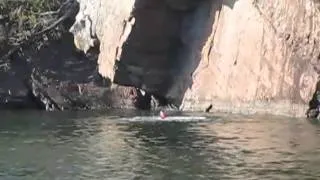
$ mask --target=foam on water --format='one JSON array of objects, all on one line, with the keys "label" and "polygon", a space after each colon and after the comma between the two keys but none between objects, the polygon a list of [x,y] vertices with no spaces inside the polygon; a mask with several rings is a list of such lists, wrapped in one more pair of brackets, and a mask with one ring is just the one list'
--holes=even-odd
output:
[{"label": "foam on water", "polygon": [[210,120],[210,119],[204,116],[170,116],[163,119],[161,117],[157,116],[136,116],[134,117],[130,117],[120,118],[117,120],[130,121],[141,121],[145,122],[149,121],[153,122],[154,121],[167,121],[184,122],[188,122],[199,121]]}]

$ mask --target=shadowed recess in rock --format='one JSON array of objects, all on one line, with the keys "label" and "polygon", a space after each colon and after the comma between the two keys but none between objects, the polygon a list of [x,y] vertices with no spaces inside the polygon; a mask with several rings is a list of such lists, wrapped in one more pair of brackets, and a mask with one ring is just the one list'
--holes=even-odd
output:
[{"label": "shadowed recess in rock", "polygon": [[[178,106],[180,106],[185,90],[192,85],[191,75],[197,67],[201,58],[201,51],[211,32],[211,27],[214,22],[214,17],[215,11],[219,11],[224,3],[232,8],[236,1],[224,1],[218,0],[215,4],[210,0],[193,1],[189,0],[182,0],[176,1],[168,0],[164,1],[160,0],[136,0],[132,15],[134,19],[131,31],[126,41],[122,46],[121,54],[115,65],[116,67],[114,82],[121,85],[132,86],[145,90],[149,93],[166,98]],[[173,84],[180,83],[179,81],[184,81],[180,96],[170,97],[169,91]],[[198,53],[196,55],[190,54],[194,52]],[[197,51],[194,47],[198,47]]]}]

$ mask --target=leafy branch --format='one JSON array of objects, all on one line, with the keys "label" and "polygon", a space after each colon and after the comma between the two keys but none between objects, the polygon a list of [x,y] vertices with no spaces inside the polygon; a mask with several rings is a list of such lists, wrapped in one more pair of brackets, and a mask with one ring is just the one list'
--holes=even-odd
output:
[{"label": "leafy branch", "polygon": [[9,19],[8,22],[9,29],[13,29],[9,34],[8,44],[10,48],[0,59],[8,59],[11,55],[17,51],[23,46],[35,41],[35,39],[40,39],[43,34],[45,34],[54,29],[64,21],[75,16],[77,11],[77,2],[74,0],[22,0],[18,1],[6,0],[0,0],[0,12]]}]

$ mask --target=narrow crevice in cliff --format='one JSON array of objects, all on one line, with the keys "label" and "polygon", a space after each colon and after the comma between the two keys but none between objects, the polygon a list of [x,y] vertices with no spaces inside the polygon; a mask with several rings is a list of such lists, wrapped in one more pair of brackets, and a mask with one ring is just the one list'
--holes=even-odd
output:
[{"label": "narrow crevice in cliff", "polygon": [[[181,40],[182,44],[179,48],[178,53],[176,66],[175,68],[174,81],[167,96],[170,99],[179,107],[182,103],[183,99],[187,89],[191,88],[194,82],[193,78],[197,72],[195,72],[199,66],[201,59],[206,59],[208,65],[209,63],[209,58],[211,51],[213,47],[214,30],[215,21],[219,19],[216,16],[217,12],[220,12],[224,2],[220,0],[213,2],[209,0],[198,1],[197,7],[196,5],[193,10],[188,12],[184,17],[181,26],[181,30],[179,36]],[[231,3],[233,8],[235,1]]]},{"label": "narrow crevice in cliff", "polygon": [[184,20],[193,13],[204,0],[200,1],[192,1],[188,0],[174,1],[169,0],[165,1],[161,0],[137,0],[135,4],[132,16],[135,20],[130,33],[126,41],[121,48],[121,55],[116,64],[116,68],[114,82],[121,85],[138,87],[152,94],[158,94],[159,96],[166,97],[168,91],[174,82],[174,78],[181,67],[179,61],[179,57],[185,43],[181,37]]},{"label": "narrow crevice in cliff", "polygon": [[122,53],[118,64],[118,68],[115,74],[114,82],[123,85],[135,86],[136,87],[145,90],[149,93],[154,93],[164,95],[172,81],[171,75],[172,73],[172,66],[175,62],[177,54],[177,47],[180,43],[179,34],[181,21],[183,16],[183,12],[177,11],[170,8],[165,1],[159,0],[140,0],[135,2],[135,8],[131,15],[135,18],[135,23],[132,28],[131,32],[122,48]]},{"label": "narrow crevice in cliff", "polygon": [[233,8],[233,6],[236,1],[226,2],[219,0],[213,3],[211,0],[203,0],[199,1],[185,0],[174,1],[170,0],[137,0],[130,18],[126,24],[131,23],[130,29],[125,29],[127,35],[125,40],[119,49],[115,65],[115,70],[113,82],[120,85],[131,86],[142,89],[151,94],[155,94],[166,99],[171,104],[180,105],[187,89],[191,87],[193,83],[192,75],[197,68],[203,55],[202,48],[208,48],[208,56],[210,55],[213,41],[213,38],[208,43],[208,39],[214,30],[212,26],[215,22],[216,12],[220,11],[223,5]]}]

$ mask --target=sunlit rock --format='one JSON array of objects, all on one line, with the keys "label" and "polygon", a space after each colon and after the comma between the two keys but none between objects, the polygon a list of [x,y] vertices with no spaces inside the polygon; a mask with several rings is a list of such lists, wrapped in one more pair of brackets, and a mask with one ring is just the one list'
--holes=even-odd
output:
[{"label": "sunlit rock", "polygon": [[[79,29],[75,35],[76,46],[85,51],[95,45],[95,36],[100,42],[99,71],[101,75],[110,79],[114,83],[127,86],[133,86],[166,98],[177,105],[183,110],[199,110],[204,111],[210,103],[213,111],[252,113],[258,112],[299,116],[304,115],[308,102],[315,90],[315,84],[318,80],[320,47],[319,42],[319,14],[318,3],[312,0],[277,0],[272,3],[260,0],[244,0],[218,1],[204,0],[200,1],[182,0],[176,1],[164,0],[103,0],[95,1],[81,0],[79,13],[73,29]],[[91,22],[84,17],[89,17]]]}]

